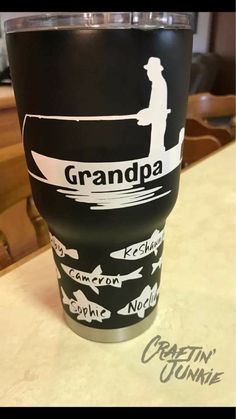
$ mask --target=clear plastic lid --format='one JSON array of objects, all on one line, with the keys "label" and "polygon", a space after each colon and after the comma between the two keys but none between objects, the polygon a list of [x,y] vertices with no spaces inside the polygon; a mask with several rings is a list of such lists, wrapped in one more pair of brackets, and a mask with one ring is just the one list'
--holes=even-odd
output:
[{"label": "clear plastic lid", "polygon": [[129,29],[133,28],[149,30],[148,29],[162,28],[166,29],[170,28],[183,29],[192,29],[192,13],[186,12],[112,12],[92,12],[68,13],[64,12],[62,13],[49,13],[20,17],[7,20],[6,19],[4,27],[6,33],[23,31],[54,30],[79,28],[80,29]]}]

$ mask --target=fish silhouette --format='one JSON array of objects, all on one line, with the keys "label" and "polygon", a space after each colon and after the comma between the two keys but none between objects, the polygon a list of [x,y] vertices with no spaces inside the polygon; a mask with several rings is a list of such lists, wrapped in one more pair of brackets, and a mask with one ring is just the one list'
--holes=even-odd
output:
[{"label": "fish silhouette", "polygon": [[66,255],[70,256],[70,257],[75,259],[79,259],[79,255],[77,250],[73,249],[67,249],[65,245],[60,242],[56,237],[49,232],[50,240],[52,248],[54,249],[56,253],[59,257],[63,257]]},{"label": "fish silhouette", "polygon": [[159,268],[160,270],[162,263],[162,258],[161,256],[157,263],[152,263],[152,273],[150,274],[154,274],[157,268]]},{"label": "fish silhouette", "polygon": [[157,228],[153,233],[149,239],[139,242],[127,247],[117,251],[111,253],[110,256],[117,259],[135,260],[138,259],[145,257],[153,252],[156,256],[158,252],[158,248],[161,244],[163,240],[164,236],[164,230],[159,231]]},{"label": "fish silhouette", "polygon": [[61,275],[59,269],[57,267],[56,265],[56,267],[57,279],[61,279]]},{"label": "fish silhouette", "polygon": [[62,296],[62,300],[63,304],[68,305],[70,312],[77,315],[77,319],[85,321],[90,323],[94,320],[101,323],[104,319],[109,319],[111,315],[110,311],[94,302],[88,300],[81,290],[74,292],[73,294],[75,298],[68,298],[63,288],[61,287]]},{"label": "fish silhouette", "polygon": [[100,264],[95,268],[92,273],[85,272],[80,270],[77,270],[71,267],[61,264],[63,269],[72,279],[81,284],[89,286],[96,294],[100,294],[99,293],[98,287],[105,286],[111,286],[121,288],[123,282],[134,279],[140,278],[143,276],[139,273],[143,268],[143,266],[134,271],[128,274],[123,275],[117,274],[119,275],[112,275],[102,274],[102,270]]},{"label": "fish silhouette", "polygon": [[118,314],[123,315],[130,315],[137,314],[139,318],[143,318],[147,309],[156,305],[157,296],[159,292],[157,288],[157,284],[156,282],[152,289],[149,285],[145,287],[139,297],[136,298],[131,301],[124,307],[118,311],[117,312]]}]

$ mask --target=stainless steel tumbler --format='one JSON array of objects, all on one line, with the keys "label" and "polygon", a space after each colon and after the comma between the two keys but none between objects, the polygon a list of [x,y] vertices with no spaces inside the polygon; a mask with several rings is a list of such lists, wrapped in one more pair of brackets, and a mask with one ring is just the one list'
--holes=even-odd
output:
[{"label": "stainless steel tumbler", "polygon": [[34,200],[39,211],[47,222],[57,271],[60,294],[66,321],[70,328],[81,336],[95,341],[114,342],[133,338],[147,329],[154,319],[159,295],[165,222],[177,200],[190,71],[192,40],[189,13],[138,12],[100,13],[49,14],[8,20],[5,25],[9,62]]}]

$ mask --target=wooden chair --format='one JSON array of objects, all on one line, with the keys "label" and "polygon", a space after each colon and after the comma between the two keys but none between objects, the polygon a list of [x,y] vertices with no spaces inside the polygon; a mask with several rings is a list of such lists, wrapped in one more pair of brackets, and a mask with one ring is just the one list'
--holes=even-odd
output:
[{"label": "wooden chair", "polygon": [[195,137],[198,136],[214,136],[220,141],[221,145],[224,145],[233,139],[235,134],[235,130],[232,122],[235,114],[235,95],[216,96],[209,93],[197,93],[199,94],[190,95],[188,99],[188,104],[186,126],[186,135]]},{"label": "wooden chair", "polygon": [[235,95],[230,95],[216,96],[207,92],[205,93],[200,93],[189,95],[188,102],[187,118],[193,117],[202,118],[200,119],[214,118],[228,116],[235,116]]},{"label": "wooden chair", "polygon": [[[34,204],[31,194],[31,190],[22,143],[19,143],[14,145],[6,147],[0,149],[0,215],[2,214],[20,201],[26,200],[26,211],[35,231],[38,247],[42,247],[49,242],[49,239],[46,224],[39,214]],[[15,261],[10,249],[10,245],[4,232],[0,230],[0,269],[4,268]],[[29,248],[28,253],[34,250]]]},{"label": "wooden chair", "polygon": [[236,132],[236,116],[235,116],[231,119],[230,124],[230,128],[233,138],[235,138]]},{"label": "wooden chair", "polygon": [[216,138],[220,141],[221,145],[224,145],[231,141],[232,141],[232,137],[233,127],[228,128],[224,127],[219,127],[213,126],[202,120],[201,119],[192,117],[193,118],[187,118],[185,128],[185,132],[188,137],[190,136],[194,137],[203,136],[212,136]]},{"label": "wooden chair", "polygon": [[0,134],[1,132],[0,139],[0,147],[5,147],[21,142],[21,135],[19,122],[16,107],[15,99],[12,87],[10,86],[0,86]]},{"label": "wooden chair", "polygon": [[195,162],[202,159],[202,158],[215,151],[221,147],[219,140],[212,136],[208,135],[209,136],[191,137],[185,136],[184,141],[182,168],[186,167]]}]

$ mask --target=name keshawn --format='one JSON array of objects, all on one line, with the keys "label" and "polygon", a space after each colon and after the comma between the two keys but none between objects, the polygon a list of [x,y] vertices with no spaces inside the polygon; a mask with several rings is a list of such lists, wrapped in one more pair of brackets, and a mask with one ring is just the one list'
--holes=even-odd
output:
[{"label": "name keshawn", "polygon": [[96,170],[92,172],[89,170],[77,171],[75,165],[68,165],[65,169],[65,177],[68,182],[72,185],[85,185],[89,178],[91,178],[90,181],[95,185],[119,184],[125,182],[137,182],[142,183],[147,181],[150,177],[154,177],[162,173],[162,161],[160,160],[153,163],[153,165],[146,164],[139,166],[137,161],[135,162],[129,167],[124,170],[120,169],[110,170],[105,171],[103,170]]}]

